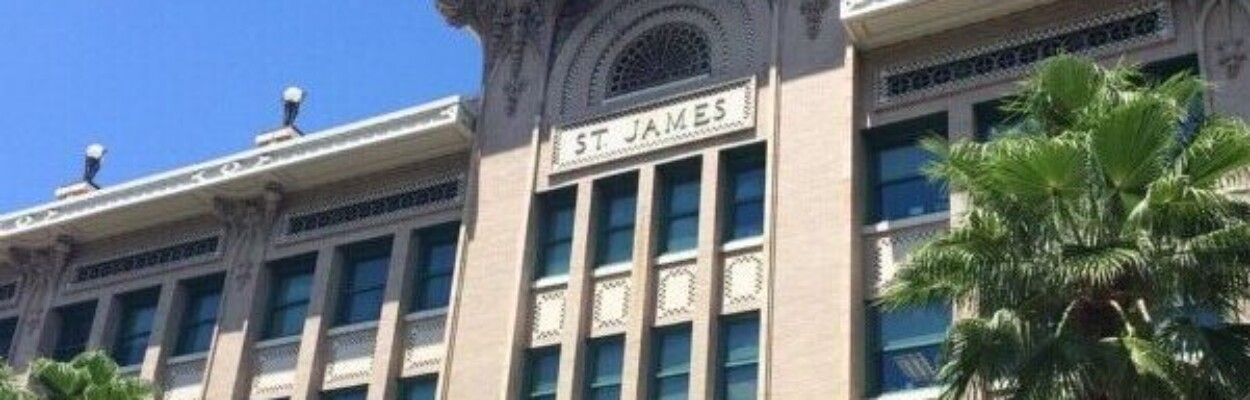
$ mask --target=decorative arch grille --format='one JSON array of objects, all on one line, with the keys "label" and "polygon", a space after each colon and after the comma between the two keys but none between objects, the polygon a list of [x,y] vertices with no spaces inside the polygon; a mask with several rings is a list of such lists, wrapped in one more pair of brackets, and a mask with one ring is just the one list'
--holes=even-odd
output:
[{"label": "decorative arch grille", "polygon": [[614,97],[673,82],[710,73],[711,67],[711,57],[709,41],[705,33],[696,26],[686,23],[668,23],[650,29],[635,39],[617,56],[611,67],[606,97]]}]

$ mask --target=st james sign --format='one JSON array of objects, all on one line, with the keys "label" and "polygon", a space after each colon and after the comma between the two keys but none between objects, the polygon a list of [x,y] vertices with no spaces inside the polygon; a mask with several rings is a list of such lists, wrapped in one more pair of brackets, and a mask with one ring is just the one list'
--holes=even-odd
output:
[{"label": "st james sign", "polygon": [[556,128],[552,134],[554,146],[552,172],[557,173],[645,153],[659,149],[741,131],[755,127],[755,79],[748,79],[684,95],[584,122]]}]

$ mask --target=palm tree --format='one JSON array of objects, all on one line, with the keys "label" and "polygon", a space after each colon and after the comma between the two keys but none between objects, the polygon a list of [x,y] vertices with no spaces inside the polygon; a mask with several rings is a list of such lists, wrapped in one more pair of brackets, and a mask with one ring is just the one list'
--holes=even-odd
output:
[{"label": "palm tree", "polygon": [[94,351],[81,354],[68,362],[58,362],[46,359],[36,360],[31,367],[30,385],[48,400],[145,400],[153,398],[153,388],[147,383],[136,378],[126,376],[121,373],[117,364],[103,352]]},{"label": "palm tree", "polygon": [[939,159],[927,170],[931,176],[968,195],[972,207],[953,230],[918,249],[886,288],[880,304],[886,308],[915,307],[950,300],[967,318],[956,321],[947,334],[940,377],[945,386],[942,398],[1095,399],[1244,399],[1250,392],[1250,326],[1233,321],[1250,294],[1250,204],[1224,191],[1221,182],[1250,166],[1250,130],[1243,121],[1200,114],[1193,106],[1205,88],[1198,78],[1182,75],[1151,85],[1131,68],[1102,68],[1092,61],[1061,55],[1042,64],[1007,108],[1026,121],[1014,131],[987,143],[927,141],[926,145]]},{"label": "palm tree", "polygon": [[14,370],[0,359],[0,400],[35,400],[34,394],[30,392],[20,383]]}]

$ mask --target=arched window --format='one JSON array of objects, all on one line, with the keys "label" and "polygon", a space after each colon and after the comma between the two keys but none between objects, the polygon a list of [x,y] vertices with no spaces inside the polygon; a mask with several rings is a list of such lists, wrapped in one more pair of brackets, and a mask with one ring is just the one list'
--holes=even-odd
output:
[{"label": "arched window", "polygon": [[711,68],[711,56],[707,36],[697,27],[687,23],[668,23],[650,29],[639,36],[618,55],[611,66],[606,96],[612,97],[709,73]]}]

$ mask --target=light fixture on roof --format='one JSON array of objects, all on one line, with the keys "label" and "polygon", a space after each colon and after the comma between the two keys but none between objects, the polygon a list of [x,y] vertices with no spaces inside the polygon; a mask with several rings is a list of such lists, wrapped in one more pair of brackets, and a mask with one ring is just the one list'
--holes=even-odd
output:
[{"label": "light fixture on roof", "polygon": [[294,86],[286,88],[283,92],[283,98],[284,110],[283,127],[294,127],[296,119],[299,113],[301,105],[305,97],[305,93],[301,88]]},{"label": "light fixture on roof", "polygon": [[102,161],[107,153],[107,149],[102,144],[90,144],[85,150],[84,165],[82,176],[80,181],[57,188],[55,192],[56,199],[61,200],[85,195],[100,189],[95,179],[101,169]]},{"label": "light fixture on roof", "polygon": [[95,178],[99,172],[101,168],[102,161],[108,150],[103,145],[96,143],[88,146],[85,151],[85,163],[82,181],[94,187],[99,187],[95,182]]},{"label": "light fixture on roof", "polygon": [[263,133],[255,137],[254,141],[257,147],[263,147],[287,141],[301,137],[302,133],[295,124],[298,117],[302,104],[306,96],[306,92],[301,88],[294,86],[289,86],[282,93],[283,113],[282,126],[275,130]]}]

